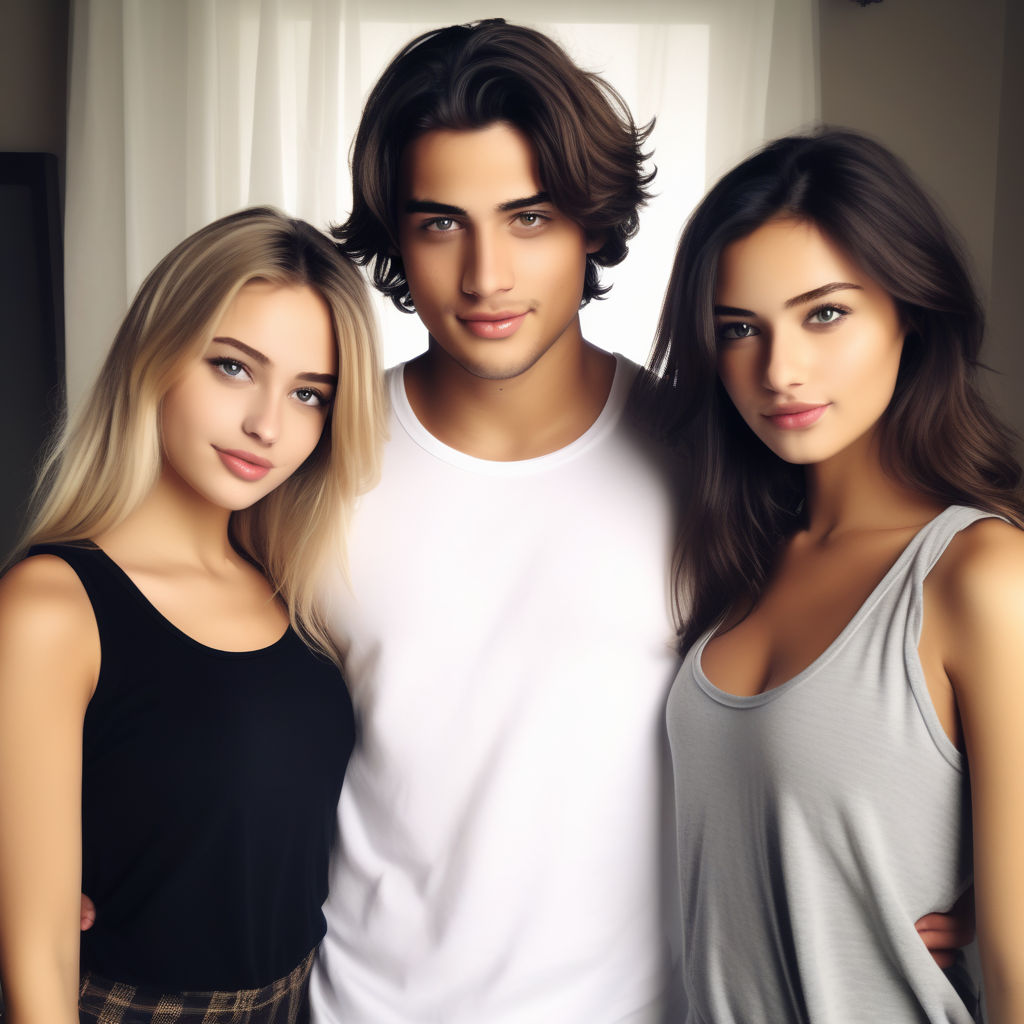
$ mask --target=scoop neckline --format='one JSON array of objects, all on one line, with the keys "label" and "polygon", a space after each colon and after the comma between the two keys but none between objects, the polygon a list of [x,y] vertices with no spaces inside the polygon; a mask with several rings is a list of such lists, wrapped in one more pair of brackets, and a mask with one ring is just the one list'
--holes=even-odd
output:
[{"label": "scoop neckline", "polygon": [[815,675],[831,661],[861,624],[884,594],[923,541],[926,532],[964,506],[952,505],[945,508],[920,528],[908,542],[898,556],[845,625],[821,653],[799,672],[777,685],[757,694],[747,695],[733,694],[720,688],[706,676],[702,664],[702,656],[705,648],[720,627],[721,621],[712,626],[694,645],[692,662],[694,675],[701,689],[709,696],[720,703],[735,707],[755,707],[777,699],[798,686],[807,679]]},{"label": "scoop neckline", "polygon": [[244,658],[268,653],[282,645],[293,631],[291,623],[287,623],[281,636],[269,644],[259,648],[235,651],[214,647],[203,643],[181,629],[159,610],[118,563],[110,555],[94,542],[90,541],[90,545],[127,585],[130,595],[140,604],[166,629],[183,641],[199,650],[215,656]]}]

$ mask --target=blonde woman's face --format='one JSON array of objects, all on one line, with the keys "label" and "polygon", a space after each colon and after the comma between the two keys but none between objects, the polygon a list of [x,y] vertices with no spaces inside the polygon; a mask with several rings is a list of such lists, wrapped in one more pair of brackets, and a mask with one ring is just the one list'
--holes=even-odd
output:
[{"label": "blonde woman's face", "polygon": [[257,280],[243,286],[216,327],[211,344],[187,368],[165,397],[160,410],[165,476],[185,486],[210,503],[232,511],[248,507],[286,480],[312,453],[322,433],[335,390],[338,372],[337,353],[329,312],[323,299],[308,286],[283,286]]}]

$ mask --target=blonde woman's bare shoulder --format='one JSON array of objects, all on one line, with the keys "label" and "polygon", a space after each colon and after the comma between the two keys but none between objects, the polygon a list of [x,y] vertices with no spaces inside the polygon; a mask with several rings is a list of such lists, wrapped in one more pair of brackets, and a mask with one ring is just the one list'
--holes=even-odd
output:
[{"label": "blonde woman's bare shoulder", "polygon": [[67,693],[67,687],[89,699],[94,690],[100,666],[100,641],[91,602],[78,576],[68,563],[54,555],[42,554],[25,559],[14,566],[0,580],[0,687],[16,686],[18,680],[35,679],[38,685],[51,685]]}]

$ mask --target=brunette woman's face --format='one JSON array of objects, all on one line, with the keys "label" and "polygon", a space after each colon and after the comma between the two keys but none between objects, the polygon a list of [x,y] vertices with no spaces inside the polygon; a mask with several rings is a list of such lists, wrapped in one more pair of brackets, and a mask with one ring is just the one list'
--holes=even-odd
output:
[{"label": "brunette woman's face", "polygon": [[730,398],[749,427],[776,454],[792,464],[820,464],[856,444],[868,444],[894,393],[905,334],[893,298],[811,222],[782,217],[770,220],[749,235],[726,246],[720,258],[715,299],[719,375]]},{"label": "brunette woman's face", "polygon": [[248,507],[286,480],[314,450],[321,436],[336,384],[338,364],[331,320],[325,301],[308,286],[281,286],[260,280],[244,284],[222,317],[205,352],[194,358],[165,396],[160,409],[165,476],[218,507],[234,510]]}]

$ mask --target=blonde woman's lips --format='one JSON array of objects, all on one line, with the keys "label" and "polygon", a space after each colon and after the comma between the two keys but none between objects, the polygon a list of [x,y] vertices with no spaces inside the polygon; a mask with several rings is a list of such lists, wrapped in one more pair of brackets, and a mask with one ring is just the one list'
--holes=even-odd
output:
[{"label": "blonde woman's lips", "polygon": [[221,449],[214,446],[224,465],[235,476],[246,481],[257,481],[265,477],[273,466],[271,462],[252,453],[240,450]]}]

